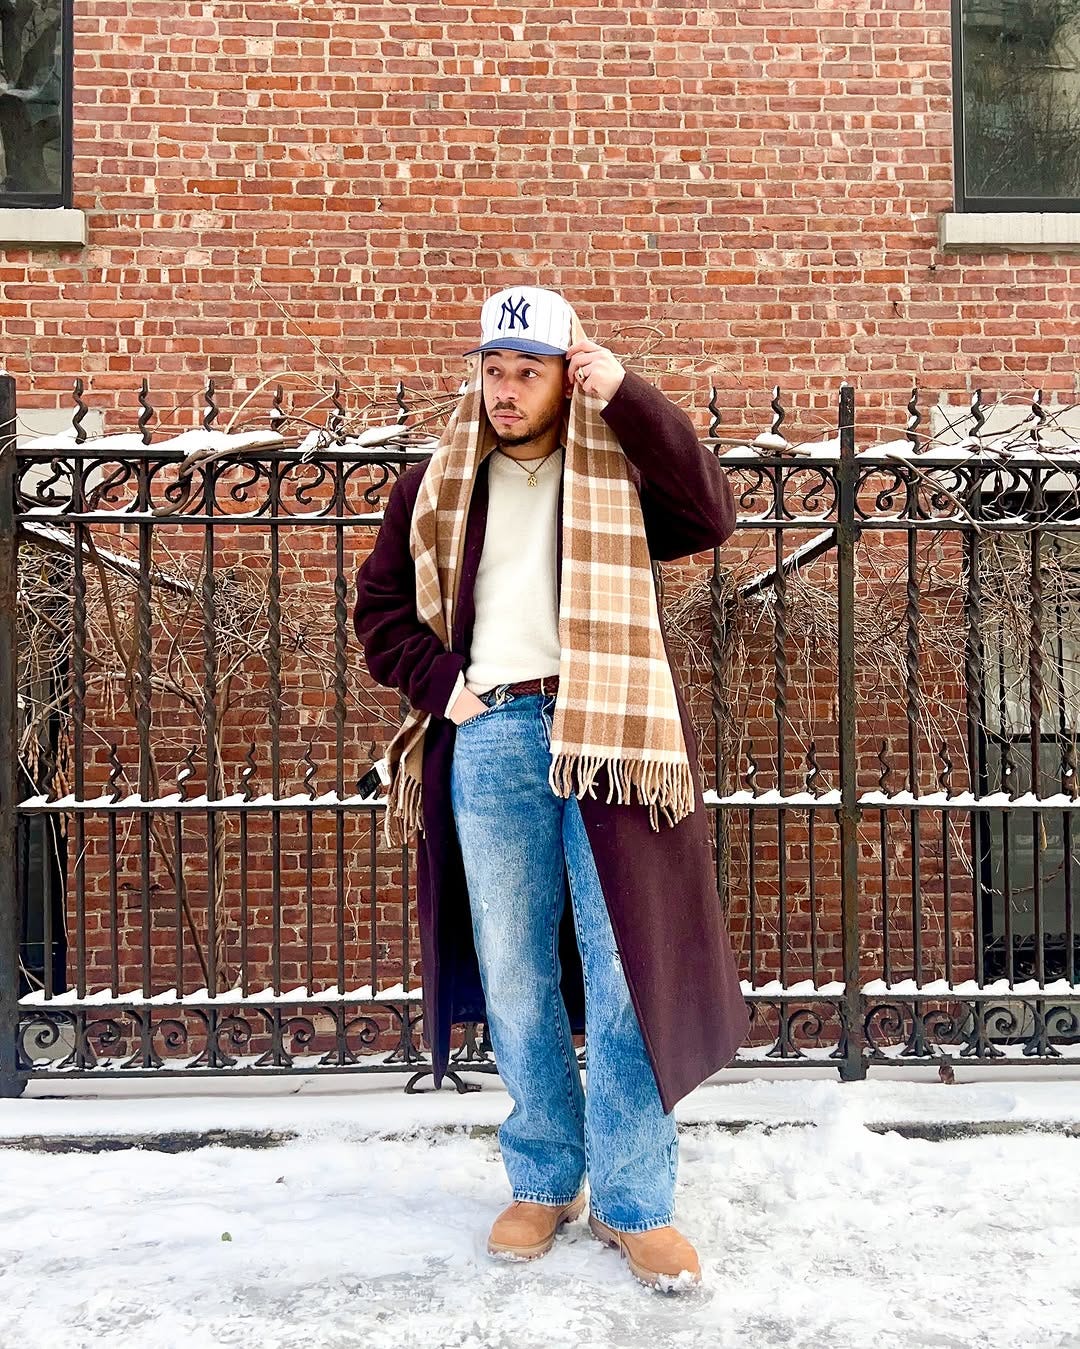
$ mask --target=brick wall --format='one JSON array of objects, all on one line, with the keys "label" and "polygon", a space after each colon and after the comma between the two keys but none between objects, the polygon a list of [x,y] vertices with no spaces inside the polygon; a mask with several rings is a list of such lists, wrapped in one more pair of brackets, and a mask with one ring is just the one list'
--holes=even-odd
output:
[{"label": "brick wall", "polygon": [[[486,292],[519,281],[563,289],[592,334],[690,408],[703,432],[709,384],[717,386],[723,433],[762,427],[774,383],[807,436],[832,433],[838,380],[856,383],[862,441],[899,431],[913,381],[927,403],[980,386],[988,397],[1035,388],[1070,398],[1075,384],[1080,259],[1071,255],[941,253],[936,216],[952,204],[950,17],[946,0],[793,11],[789,7],[615,2],[584,7],[403,4],[163,3],[158,0],[84,0],[75,14],[74,204],[88,213],[89,243],[84,248],[6,249],[0,263],[0,352],[25,408],[66,405],[76,375],[112,431],[133,426],[138,379],[147,376],[161,425],[196,425],[208,375],[227,414],[263,379],[281,379],[291,395],[339,375],[348,412],[362,412],[367,391],[402,377],[413,392],[455,389]],[[96,962],[107,960],[100,905],[108,887],[99,868]],[[775,855],[763,850],[762,894],[775,879]],[[736,830],[732,855],[745,874],[747,837]],[[836,829],[822,825],[823,877]],[[701,573],[703,559],[672,571],[686,581]],[[835,962],[838,937],[834,912],[825,944]],[[373,727],[356,724],[353,745],[367,744]],[[308,565],[325,581],[325,563],[307,549]],[[700,668],[683,677],[708,695]],[[238,769],[247,733],[231,743]],[[92,777],[108,773],[98,747]],[[774,973],[775,946],[758,972]],[[160,944],[173,940],[163,916]]]},{"label": "brick wall", "polygon": [[84,0],[75,12],[74,204],[89,214],[86,248],[3,250],[0,349],[28,404],[63,402],[76,373],[89,378],[93,401],[132,400],[135,375],[179,389],[193,418],[203,376],[213,375],[223,396],[283,369],[329,373],[333,361],[359,382],[377,375],[459,376],[485,291],[523,280],[565,289],[592,333],[628,354],[659,336],[655,359],[696,369],[670,373],[669,388],[699,396],[711,377],[727,420],[737,424],[777,381],[805,408],[832,409],[839,377],[854,378],[864,407],[879,401],[899,412],[913,382],[958,394],[977,380],[990,391],[1032,386],[1071,393],[1076,369],[1077,256],[940,253],[935,218],[952,203],[950,16],[946,0],[814,8],[621,1],[588,6],[287,3]]}]

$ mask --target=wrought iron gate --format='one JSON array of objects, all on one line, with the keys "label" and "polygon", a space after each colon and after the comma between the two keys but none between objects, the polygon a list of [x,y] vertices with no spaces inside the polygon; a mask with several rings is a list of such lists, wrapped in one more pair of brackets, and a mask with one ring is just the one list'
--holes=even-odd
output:
[{"label": "wrought iron gate", "polygon": [[[77,383],[71,435],[14,447],[15,381],[0,379],[0,1094],[15,1094],[34,1076],[372,1071],[407,1073],[407,1090],[430,1069],[419,1038],[419,979],[408,848],[389,856],[379,837],[380,805],[355,790],[400,706],[362,680],[348,633],[352,560],[393,475],[432,446],[404,428],[381,438],[347,436],[337,386],[325,431],[291,442],[281,399],[239,433],[218,432],[212,383],[201,429],[155,441],[145,381],[136,433],[89,440],[80,429],[87,408]],[[1078,443],[1038,397],[1014,425],[991,428],[978,394],[959,424],[923,427],[914,390],[903,436],[857,450],[854,389],[840,386],[835,436],[791,444],[777,392],[771,431],[752,439],[722,434],[714,400],[707,446],[723,458],[740,504],[740,532],[714,559],[700,607],[707,619],[708,806],[715,824],[718,876],[755,1020],[739,1064],[834,1065],[850,1079],[877,1061],[928,1061],[944,1054],[986,1062],[1046,1062],[1077,1051],[1074,825],[1076,791]],[[479,1025],[458,1038],[453,1067],[495,1070]]]}]

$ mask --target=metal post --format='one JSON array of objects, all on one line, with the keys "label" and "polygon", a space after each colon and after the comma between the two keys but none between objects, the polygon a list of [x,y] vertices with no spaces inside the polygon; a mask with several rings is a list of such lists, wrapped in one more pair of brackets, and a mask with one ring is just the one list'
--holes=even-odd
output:
[{"label": "metal post", "polygon": [[17,901],[16,807],[18,726],[17,713],[17,644],[16,640],[17,554],[15,510],[15,471],[16,389],[13,377],[0,373],[0,1097],[20,1096],[26,1082],[17,1072],[16,1054],[19,1014],[19,925]]},{"label": "metal post", "polygon": [[839,1066],[842,1080],[864,1079],[867,1070],[860,987],[857,829],[860,813],[857,803],[857,755],[855,701],[854,639],[855,505],[856,488],[854,390],[846,381],[840,385],[839,414],[840,459],[838,467],[837,528],[838,673],[839,757],[841,798],[839,814],[841,863],[842,940],[843,944],[845,1054]]}]

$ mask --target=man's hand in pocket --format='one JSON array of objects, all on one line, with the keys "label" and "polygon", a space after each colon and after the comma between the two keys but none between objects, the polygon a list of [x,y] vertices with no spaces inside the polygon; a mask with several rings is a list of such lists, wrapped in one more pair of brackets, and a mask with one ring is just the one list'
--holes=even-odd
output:
[{"label": "man's hand in pocket", "polygon": [[464,687],[450,710],[449,717],[455,724],[459,724],[464,720],[488,710],[488,706],[476,695]]}]

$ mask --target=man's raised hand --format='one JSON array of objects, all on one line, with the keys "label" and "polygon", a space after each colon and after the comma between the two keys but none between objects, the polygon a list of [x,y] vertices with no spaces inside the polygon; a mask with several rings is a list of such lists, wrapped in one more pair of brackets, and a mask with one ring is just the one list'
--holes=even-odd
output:
[{"label": "man's raised hand", "polygon": [[569,361],[568,375],[571,380],[586,391],[608,401],[612,398],[622,382],[625,370],[611,351],[588,339],[582,339],[569,347],[566,353]]}]

